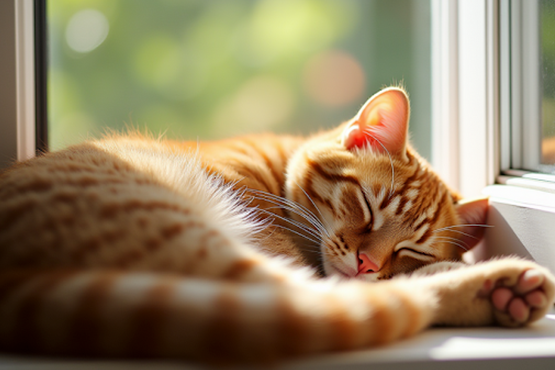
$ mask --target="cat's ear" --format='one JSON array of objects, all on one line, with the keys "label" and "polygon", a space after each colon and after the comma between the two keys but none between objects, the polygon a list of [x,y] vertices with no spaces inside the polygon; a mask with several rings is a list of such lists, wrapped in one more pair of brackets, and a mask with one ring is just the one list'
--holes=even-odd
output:
[{"label": "cat's ear", "polygon": [[408,97],[402,89],[394,87],[390,87],[379,92],[370,98],[364,105],[352,121],[343,132],[342,142],[348,150],[370,146],[375,150],[382,152],[388,152],[392,155],[402,156],[406,160],[406,148],[408,132],[408,124],[410,113],[410,107]]},{"label": "cat's ear", "polygon": [[480,241],[484,234],[486,228],[487,214],[489,205],[487,197],[469,201],[460,201],[456,206],[456,210],[459,216],[461,225],[469,225],[453,229],[461,232],[458,236],[465,245],[465,248],[471,249]]}]

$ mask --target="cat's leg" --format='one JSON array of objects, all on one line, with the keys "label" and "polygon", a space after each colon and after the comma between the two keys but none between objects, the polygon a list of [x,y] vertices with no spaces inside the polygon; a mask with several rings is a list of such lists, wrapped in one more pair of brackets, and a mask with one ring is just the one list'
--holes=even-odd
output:
[{"label": "cat's leg", "polygon": [[432,263],[424,266],[416,270],[409,274],[411,276],[425,276],[432,275],[438,273],[457,269],[468,266],[465,262],[451,261],[439,261],[441,262]]},{"label": "cat's leg", "polygon": [[532,262],[513,258],[508,258],[478,264],[449,271],[422,278],[421,282],[437,292],[439,302],[436,316],[433,321],[435,324],[472,326],[496,324],[509,327],[520,326],[535,321],[544,316],[553,304],[555,296],[555,278],[547,269]]}]

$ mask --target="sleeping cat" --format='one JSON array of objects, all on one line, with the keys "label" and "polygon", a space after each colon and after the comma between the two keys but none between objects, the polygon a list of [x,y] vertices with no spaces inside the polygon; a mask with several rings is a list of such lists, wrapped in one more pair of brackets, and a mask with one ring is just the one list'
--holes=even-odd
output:
[{"label": "sleeping cat", "polygon": [[487,200],[462,203],[459,196],[448,188],[408,144],[409,99],[401,88],[388,88],[371,97],[354,118],[332,130],[308,138],[262,135],[205,143],[154,140],[138,134],[105,137],[17,164],[0,175],[0,350],[42,354],[97,356],[168,357],[215,363],[266,362],[319,352],[366,348],[411,335],[431,325],[489,325],[520,326],[541,318],[551,306],[555,295],[553,275],[534,263],[513,258],[467,266],[460,263],[462,254],[478,242],[485,222]]}]

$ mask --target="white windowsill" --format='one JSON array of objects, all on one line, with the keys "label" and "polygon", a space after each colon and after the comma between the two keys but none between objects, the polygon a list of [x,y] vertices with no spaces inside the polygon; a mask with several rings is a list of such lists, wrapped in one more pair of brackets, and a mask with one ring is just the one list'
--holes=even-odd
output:
[{"label": "white windowsill", "polygon": [[[490,207],[488,214],[488,224],[494,226],[486,231],[485,240],[473,253],[476,261],[504,255],[516,255],[533,260],[555,272],[555,193],[543,190],[538,190],[538,181],[535,186],[531,186],[531,180],[521,178],[513,180],[513,185],[493,185],[484,189],[483,194],[489,197]],[[526,187],[522,184],[522,182],[526,182]]]}]

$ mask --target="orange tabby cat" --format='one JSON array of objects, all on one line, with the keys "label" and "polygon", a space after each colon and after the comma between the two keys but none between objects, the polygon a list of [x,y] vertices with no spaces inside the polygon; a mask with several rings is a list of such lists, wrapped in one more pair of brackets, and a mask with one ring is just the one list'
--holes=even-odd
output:
[{"label": "orange tabby cat", "polygon": [[308,138],[262,135],[199,144],[154,140],[136,135],[112,137],[83,144],[17,164],[0,175],[0,350],[61,355],[170,357],[218,363],[270,361],[317,352],[356,349],[384,343],[413,334],[431,325],[489,325],[520,326],[544,316],[554,300],[554,278],[547,270],[531,262],[511,258],[469,266],[460,263],[462,253],[478,241],[488,206],[485,200],[461,203],[406,141],[410,109],[406,93],[398,88],[388,88],[373,96],[353,119],[332,130]]}]

